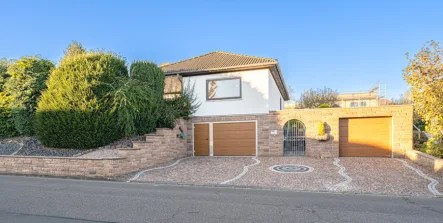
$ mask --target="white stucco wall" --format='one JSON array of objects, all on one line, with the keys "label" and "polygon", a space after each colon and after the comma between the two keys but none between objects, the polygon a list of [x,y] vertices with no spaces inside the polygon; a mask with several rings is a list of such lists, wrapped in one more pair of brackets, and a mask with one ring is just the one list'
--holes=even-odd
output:
[{"label": "white stucco wall", "polygon": [[282,99],[280,92],[278,88],[270,71],[268,71],[268,75],[269,81],[268,80],[269,86],[269,110],[272,111],[276,111],[280,110],[281,103]]},{"label": "white stucco wall", "polygon": [[[192,85],[195,84],[194,90],[197,97],[202,104],[193,116],[208,116],[227,115],[258,114],[269,113],[271,107],[274,109],[279,110],[280,106],[280,98],[281,96],[275,83],[270,84],[270,81],[274,82],[268,68],[267,69],[256,70],[235,72],[206,75],[201,75],[188,77],[184,77],[184,84],[190,81]],[[206,80],[213,79],[229,78],[232,77],[241,77],[242,89],[242,99],[213,100],[209,101],[206,100]]]}]

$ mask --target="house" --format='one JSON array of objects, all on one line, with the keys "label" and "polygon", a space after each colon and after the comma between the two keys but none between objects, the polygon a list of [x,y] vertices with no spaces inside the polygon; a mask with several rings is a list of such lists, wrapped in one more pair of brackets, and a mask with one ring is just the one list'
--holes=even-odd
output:
[{"label": "house", "polygon": [[367,92],[363,92],[345,93],[341,93],[337,95],[337,103],[339,107],[345,107],[343,108],[349,107],[353,108],[358,107],[366,107],[379,106],[378,98],[377,96],[377,92],[373,91],[369,91]]},{"label": "house", "polygon": [[386,85],[382,83],[378,82],[371,90],[365,91],[355,92],[341,93],[337,95],[337,103],[339,107],[347,108],[366,107],[372,107],[376,106],[387,105],[388,101],[386,98]]},{"label": "house", "polygon": [[[276,59],[266,58],[217,51],[173,63],[163,64],[161,68],[165,74],[165,98],[177,97],[185,87],[192,85],[197,99],[201,104],[199,108],[187,122],[188,144],[188,154],[196,156],[271,156],[294,155],[317,157],[359,156],[402,157],[406,150],[412,149],[412,106],[397,106],[315,109],[284,109],[284,101],[290,100],[289,93],[284,80],[282,71]],[[319,123],[325,124],[327,135],[326,140],[318,140],[317,131]]]}]

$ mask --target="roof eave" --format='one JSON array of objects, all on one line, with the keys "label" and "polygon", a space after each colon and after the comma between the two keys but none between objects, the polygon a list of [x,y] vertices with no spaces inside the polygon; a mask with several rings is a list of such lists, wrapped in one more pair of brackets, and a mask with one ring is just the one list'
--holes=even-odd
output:
[{"label": "roof eave", "polygon": [[274,65],[278,64],[278,62],[268,62],[270,63],[265,63],[246,65],[232,66],[228,67],[218,68],[207,69],[199,70],[192,70],[176,71],[164,72],[165,75],[175,75],[177,74],[186,75],[201,74],[218,72],[223,71],[231,71],[244,70],[255,69],[272,67]]},{"label": "roof eave", "polygon": [[278,71],[280,79],[283,85],[285,93],[285,95],[283,95],[283,99],[286,101],[290,100],[291,99],[290,96],[289,91],[286,84],[284,79],[283,76],[279,63],[278,62],[275,66],[277,67],[277,71]]}]

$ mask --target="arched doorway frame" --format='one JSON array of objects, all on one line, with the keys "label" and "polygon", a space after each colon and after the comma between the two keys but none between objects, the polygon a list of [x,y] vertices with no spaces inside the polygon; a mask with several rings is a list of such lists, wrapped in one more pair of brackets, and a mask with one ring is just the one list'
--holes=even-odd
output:
[{"label": "arched doorway frame", "polygon": [[283,155],[288,156],[305,156],[306,154],[306,128],[305,124],[301,121],[297,119],[289,119],[285,124],[283,128],[284,137],[283,138],[284,142],[283,143]]}]

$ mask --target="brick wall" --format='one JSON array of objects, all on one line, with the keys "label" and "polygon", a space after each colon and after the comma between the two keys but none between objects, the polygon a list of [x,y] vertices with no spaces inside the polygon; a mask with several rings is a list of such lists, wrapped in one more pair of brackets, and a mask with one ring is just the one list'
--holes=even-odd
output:
[{"label": "brick wall", "polygon": [[[306,127],[306,155],[312,157],[338,157],[339,153],[339,118],[366,117],[382,117],[387,116],[392,117],[393,123],[393,146],[392,144],[394,157],[403,157],[406,151],[412,149],[413,141],[412,137],[413,109],[411,105],[405,105],[401,106],[386,106],[358,108],[334,108],[312,109],[289,109],[270,113],[270,129],[277,130],[278,134],[269,136],[271,141],[269,151],[271,152],[262,155],[275,155],[282,154],[283,150],[283,127],[286,122],[292,119],[296,119],[304,123]],[[324,122],[326,127],[326,132],[330,134],[330,139],[325,142],[316,140],[317,130],[319,122]]]},{"label": "brick wall", "polygon": [[[258,156],[283,156],[283,128],[285,123],[292,119],[296,119],[304,123],[306,127],[306,155],[310,157],[338,157],[339,153],[338,135],[340,118],[363,117],[376,117],[389,116],[393,117],[393,127],[394,131],[393,138],[393,151],[395,157],[403,157],[406,151],[412,149],[412,106],[390,106],[357,108],[338,108],[316,109],[289,109],[281,111],[272,112],[269,114],[257,115],[193,117],[188,123],[188,154],[192,154],[192,123],[213,122],[221,122],[240,121],[257,120],[258,124]],[[319,122],[324,122],[326,127],[326,131],[330,136],[329,141],[319,141],[315,139]],[[276,130],[277,134],[271,134],[271,130]]]},{"label": "brick wall", "polygon": [[146,134],[146,141],[134,142],[132,148],[121,148],[118,153],[120,157],[99,159],[54,157],[38,157],[16,156],[0,156],[0,172],[5,173],[38,175],[67,176],[101,178],[107,178],[117,176],[153,166],[157,164],[164,163],[181,157],[186,156],[187,144],[186,139],[180,138],[180,128],[186,133],[186,120],[180,119],[174,129],[157,129],[156,134]]}]

